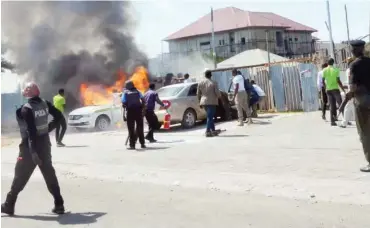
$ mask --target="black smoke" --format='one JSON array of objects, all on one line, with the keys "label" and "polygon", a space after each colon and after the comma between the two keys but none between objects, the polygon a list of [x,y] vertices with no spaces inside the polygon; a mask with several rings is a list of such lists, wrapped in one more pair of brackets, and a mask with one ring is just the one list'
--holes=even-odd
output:
[{"label": "black smoke", "polygon": [[35,81],[41,88],[42,96],[49,100],[60,88],[64,88],[67,94],[67,108],[71,109],[81,105],[79,87],[82,82],[96,83],[103,85],[112,85],[117,79],[117,72],[120,68],[130,76],[135,67],[141,65],[147,67],[147,57],[136,45],[132,34],[136,23],[133,16],[135,13],[130,2],[116,1],[100,1],[96,2],[90,1],[49,1],[27,2],[6,2],[2,1],[2,38],[6,40],[8,49],[14,56],[16,69],[20,75],[24,75],[24,81]]}]

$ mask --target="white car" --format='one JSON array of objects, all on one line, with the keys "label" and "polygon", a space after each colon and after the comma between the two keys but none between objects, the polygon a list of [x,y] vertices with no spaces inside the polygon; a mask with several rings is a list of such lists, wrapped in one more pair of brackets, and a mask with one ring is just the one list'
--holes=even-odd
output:
[{"label": "white car", "polygon": [[[168,109],[166,110],[158,105],[157,104],[155,112],[157,116],[160,123],[164,123],[164,117],[168,111],[171,116],[171,124],[181,123],[183,128],[190,128],[194,127],[197,121],[201,121],[206,119],[206,113],[204,109],[200,105],[197,96],[197,91],[198,83],[194,82],[186,83],[175,84],[163,87],[157,90],[158,95],[162,102],[168,104]],[[231,110],[229,102],[226,93],[221,92],[222,96],[219,100],[219,104],[216,111],[216,117],[220,117],[224,120],[229,120],[231,117]]]},{"label": "white car", "polygon": [[88,106],[79,108],[74,110],[69,114],[68,119],[68,123],[69,127],[73,127],[77,129],[91,129],[95,128],[97,130],[101,131],[108,130],[111,126],[116,124],[122,122],[123,118],[122,111],[122,107],[119,105],[108,104],[110,105],[104,105]]}]

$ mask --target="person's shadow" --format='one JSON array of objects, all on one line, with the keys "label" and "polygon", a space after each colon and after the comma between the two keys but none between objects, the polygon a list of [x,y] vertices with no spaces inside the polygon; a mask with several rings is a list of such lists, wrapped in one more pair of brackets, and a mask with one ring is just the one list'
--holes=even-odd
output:
[{"label": "person's shadow", "polygon": [[[49,221],[55,221],[59,223],[61,225],[76,225],[89,224],[96,223],[98,218],[99,218],[105,215],[107,213],[97,212],[77,213],[67,212],[63,215],[32,215],[28,216],[22,215],[16,215],[12,216],[13,218],[28,219],[48,222]],[[8,216],[1,216],[4,217],[10,217]]]}]

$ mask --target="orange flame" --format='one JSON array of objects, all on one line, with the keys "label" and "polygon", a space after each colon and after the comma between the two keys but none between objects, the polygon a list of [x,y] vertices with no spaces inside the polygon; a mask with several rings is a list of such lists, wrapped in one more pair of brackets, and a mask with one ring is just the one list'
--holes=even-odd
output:
[{"label": "orange flame", "polygon": [[133,81],[135,88],[139,90],[140,92],[144,93],[148,90],[149,86],[149,82],[148,77],[147,78],[148,73],[145,67],[144,67],[141,66],[136,68],[134,73],[130,79],[131,80]]},{"label": "orange flame", "polygon": [[[117,72],[118,76],[118,80],[111,86],[105,86],[94,84],[90,84],[84,83],[80,85],[80,93],[82,101],[84,106],[97,105],[104,105],[113,103],[113,99],[114,99],[113,95],[114,91],[118,92],[118,93],[122,92],[126,79],[126,75],[120,70]],[[136,88],[143,93],[149,88],[149,83],[147,70],[143,67],[137,67],[134,73],[131,78]]]}]

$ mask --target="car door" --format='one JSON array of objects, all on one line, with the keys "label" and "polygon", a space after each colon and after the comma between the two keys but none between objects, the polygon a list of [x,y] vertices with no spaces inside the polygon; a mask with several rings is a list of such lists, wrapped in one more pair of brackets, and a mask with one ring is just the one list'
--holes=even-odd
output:
[{"label": "car door", "polygon": [[193,84],[189,89],[187,97],[188,105],[188,106],[196,111],[197,117],[198,120],[202,120],[206,118],[206,113],[204,109],[200,107],[199,102],[197,96],[197,92],[198,84]]}]

